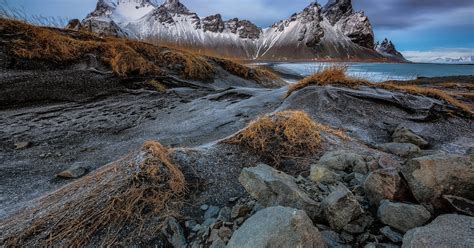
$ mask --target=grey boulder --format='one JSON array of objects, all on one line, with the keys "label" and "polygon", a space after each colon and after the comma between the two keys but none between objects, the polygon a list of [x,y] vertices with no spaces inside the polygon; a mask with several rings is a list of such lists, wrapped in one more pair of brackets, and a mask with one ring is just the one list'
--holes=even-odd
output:
[{"label": "grey boulder", "polygon": [[419,136],[414,133],[413,131],[406,127],[402,126],[398,126],[392,135],[392,138],[393,142],[400,143],[410,143],[415,145],[419,147],[423,147],[428,145],[429,144],[426,140]]},{"label": "grey boulder", "polygon": [[342,179],[341,175],[329,169],[318,164],[314,164],[311,166],[310,175],[310,179],[315,182],[327,184],[331,184],[342,180]]},{"label": "grey boulder", "polygon": [[414,196],[419,202],[426,203],[430,203],[437,208],[441,208],[444,205],[442,195],[451,195],[470,199],[474,199],[474,157],[470,156],[454,155],[438,154],[411,159],[402,169],[403,176],[405,177]]},{"label": "grey boulder", "polygon": [[470,217],[462,215],[452,214],[445,214],[437,217],[434,221],[427,225],[410,230],[404,235],[403,240],[402,248],[431,248],[440,247],[461,248],[474,247],[474,217]]},{"label": "grey boulder", "polygon": [[273,247],[276,248],[299,247],[327,247],[318,229],[313,224],[311,220],[304,211],[285,207],[278,206],[264,209],[258,212],[245,221],[241,227],[235,231],[226,248],[240,248],[244,247],[261,248]]},{"label": "grey boulder", "polygon": [[319,203],[313,200],[303,191],[299,188],[294,177],[293,177],[264,164],[260,164],[256,167],[248,168],[243,169],[239,177],[240,182],[249,194],[265,207],[276,206],[282,206],[305,210],[312,219],[319,218],[321,212]]},{"label": "grey boulder", "polygon": [[350,152],[342,150],[338,150],[340,151],[335,151],[326,153],[321,157],[316,166],[325,167],[334,171],[357,172],[365,175],[368,171],[367,165],[365,161],[363,156]]},{"label": "grey boulder", "polygon": [[392,200],[402,200],[408,197],[409,192],[405,182],[403,181],[398,172],[396,168],[389,168],[387,169],[380,169],[370,173],[366,179],[364,183],[364,190],[367,197],[372,205],[378,206],[381,200],[385,199]]},{"label": "grey boulder", "polygon": [[431,217],[431,213],[424,207],[420,205],[400,203],[383,200],[378,210],[377,215],[381,222],[394,228],[400,231],[405,232],[413,228],[418,227],[423,225],[429,221]]},{"label": "grey boulder", "polygon": [[419,147],[413,144],[409,143],[399,143],[394,142],[390,143],[386,143],[378,146],[379,149],[383,151],[397,155],[403,157],[412,157],[420,153],[421,151]]},{"label": "grey boulder", "polygon": [[80,163],[76,163],[67,169],[57,174],[57,177],[71,179],[73,179],[81,177],[87,173],[88,169],[89,168],[83,165],[85,164]]},{"label": "grey boulder", "polygon": [[323,200],[322,205],[323,212],[325,217],[332,229],[339,231],[350,222],[355,219],[363,213],[363,211],[360,205],[354,196],[343,184],[339,184],[335,190]]}]

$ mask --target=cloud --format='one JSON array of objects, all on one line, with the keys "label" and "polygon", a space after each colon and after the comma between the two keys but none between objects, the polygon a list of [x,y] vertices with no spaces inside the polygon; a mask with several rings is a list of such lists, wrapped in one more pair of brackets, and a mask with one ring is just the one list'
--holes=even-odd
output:
[{"label": "cloud", "polygon": [[415,62],[430,62],[434,61],[438,59],[447,59],[445,58],[457,59],[463,57],[469,57],[474,56],[474,49],[470,48],[445,48],[441,49],[435,49],[427,51],[402,51],[402,54],[409,60]]},{"label": "cloud", "polygon": [[474,1],[470,0],[382,0],[353,0],[354,7],[359,10],[364,10],[371,20],[374,27],[380,29],[401,29],[419,26],[436,25],[440,26],[459,25],[474,25],[473,13],[474,7]]},{"label": "cloud", "polygon": [[187,7],[201,16],[207,16],[212,14],[221,13],[225,19],[237,17],[240,19],[248,19],[262,27],[266,27],[282,19],[286,19],[292,14],[296,12],[300,12],[302,9],[310,4],[313,0],[295,1],[289,2],[289,0],[222,0],[181,0]]}]

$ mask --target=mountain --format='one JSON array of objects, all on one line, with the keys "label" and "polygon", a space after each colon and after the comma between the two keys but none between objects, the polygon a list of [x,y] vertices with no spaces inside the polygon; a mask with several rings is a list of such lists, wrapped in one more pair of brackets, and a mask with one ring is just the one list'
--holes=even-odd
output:
[{"label": "mountain", "polygon": [[391,41],[386,38],[380,43],[378,41],[375,45],[375,50],[386,57],[391,57],[395,59],[395,60],[399,60],[401,62],[406,62],[409,60],[406,60],[402,54],[398,51],[397,50],[395,46]]},{"label": "mountain", "polygon": [[300,12],[267,28],[262,29],[249,21],[236,18],[224,21],[221,15],[217,14],[202,18],[195,13],[191,11],[178,0],[167,0],[160,5],[154,0],[99,0],[96,9],[92,12],[82,21],[82,25],[90,31],[104,35],[127,36],[142,39],[147,39],[155,41],[215,50],[225,56],[231,56],[249,59],[276,60],[288,60],[298,59],[305,60],[318,59],[367,60],[381,60],[398,61],[399,59],[387,54],[377,52],[374,48],[374,36],[370,22],[363,12],[354,12],[352,7],[351,0],[331,0],[323,7],[316,2],[312,3]]},{"label": "mountain", "polygon": [[447,57],[440,57],[427,62],[433,63],[437,63],[456,64],[473,64],[474,62],[474,56],[463,56],[455,58]]}]

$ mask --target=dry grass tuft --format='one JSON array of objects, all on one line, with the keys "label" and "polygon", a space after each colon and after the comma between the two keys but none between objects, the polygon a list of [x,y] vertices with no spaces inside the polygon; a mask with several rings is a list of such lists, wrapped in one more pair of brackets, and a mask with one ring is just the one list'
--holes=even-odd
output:
[{"label": "dry grass tuft", "polygon": [[315,122],[304,112],[300,111],[283,111],[267,116],[263,116],[252,122],[245,128],[224,142],[228,143],[241,145],[250,149],[265,157],[270,158],[277,166],[282,159],[292,157],[299,157],[311,155],[318,151],[321,146],[321,142],[320,131],[329,132],[342,138],[348,137],[340,131],[336,130]]},{"label": "dry grass tuft", "polygon": [[[283,82],[280,77],[268,68],[264,66],[250,67],[242,64],[232,59],[215,59],[215,62],[228,72],[232,74],[245,79],[254,81],[261,84],[265,86],[267,82],[269,87],[275,84],[270,84],[270,82],[279,82],[279,81]],[[283,84],[277,84],[281,86],[285,84]]]},{"label": "dry grass tuft", "polygon": [[18,58],[40,60],[54,63],[61,65],[72,63],[81,59],[87,54],[96,54],[99,59],[113,70],[115,74],[122,76],[137,75],[161,75],[167,70],[177,70],[184,78],[200,80],[211,79],[214,75],[214,67],[208,62],[208,58],[199,55],[158,46],[142,42],[110,37],[102,38],[90,33],[67,31],[59,29],[33,26],[19,21],[9,20],[0,18],[0,27],[5,34],[12,34],[16,36],[12,42],[5,43],[11,52]]},{"label": "dry grass tuft", "polygon": [[176,211],[181,205],[181,198],[186,190],[184,177],[180,169],[170,161],[167,149],[157,142],[151,141],[145,143],[142,153],[130,158],[102,167],[94,173],[80,179],[41,199],[31,208],[23,211],[1,224],[0,244],[7,246],[21,246],[25,247],[38,246],[47,246],[82,247],[88,244],[96,244],[102,246],[113,246],[124,245],[130,242],[155,237],[160,229],[165,217],[176,215]]},{"label": "dry grass tuft", "polygon": [[329,66],[321,69],[315,73],[295,83],[290,85],[287,94],[287,96],[291,95],[295,91],[299,90],[308,86],[315,85],[323,86],[328,85],[339,85],[351,87],[356,87],[368,84],[369,82],[362,80],[349,77],[346,74],[347,66]]},{"label": "dry grass tuft", "polygon": [[410,84],[402,84],[390,82],[378,83],[374,83],[364,80],[349,77],[346,75],[347,67],[345,66],[331,66],[323,69],[289,86],[289,87],[286,97],[290,96],[293,92],[312,85],[317,85],[321,86],[330,85],[338,85],[351,88],[356,88],[361,86],[365,86],[384,89],[394,91],[400,91],[412,94],[418,94],[438,99],[444,101],[449,104],[472,116],[474,115],[474,111],[471,106],[455,98],[452,93],[438,89]]}]

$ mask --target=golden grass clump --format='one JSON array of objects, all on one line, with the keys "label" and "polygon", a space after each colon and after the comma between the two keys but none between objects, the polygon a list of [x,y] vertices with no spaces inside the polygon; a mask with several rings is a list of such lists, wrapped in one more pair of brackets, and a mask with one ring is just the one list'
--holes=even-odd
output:
[{"label": "golden grass clump", "polygon": [[456,94],[438,89],[416,85],[412,83],[408,84],[393,82],[374,83],[364,80],[346,76],[347,66],[331,66],[323,69],[289,86],[286,97],[290,96],[294,92],[308,86],[315,85],[321,86],[330,85],[338,85],[351,88],[355,88],[363,86],[386,89],[392,91],[400,91],[412,94],[417,94],[426,96],[441,100],[457,108],[470,115],[474,115],[474,111],[470,105],[455,98]]},{"label": "golden grass clump", "polygon": [[341,85],[351,87],[355,87],[363,85],[369,83],[369,82],[362,80],[349,77],[346,74],[347,66],[329,66],[331,67],[326,67],[307,77],[295,83],[290,85],[288,89],[287,96],[291,95],[295,91],[299,90],[308,86],[315,85],[323,86],[326,85]]},{"label": "golden grass clump", "polygon": [[[220,65],[224,70],[232,74],[242,78],[254,81],[261,84],[265,86],[268,82],[268,86],[273,86],[269,82],[274,82],[279,81],[283,82],[280,77],[268,68],[264,66],[249,67],[240,63],[235,60],[229,59],[215,59],[216,63]],[[280,83],[279,85],[281,86],[284,84]]]},{"label": "golden grass clump", "polygon": [[321,124],[314,122],[305,112],[289,110],[275,113],[271,115],[261,117],[256,120],[251,122],[248,126],[227,140],[226,143],[241,145],[250,149],[265,157],[270,158],[277,166],[283,158],[291,158],[311,155],[318,151],[321,146],[321,142],[320,131],[329,132],[342,138],[348,137],[340,131],[333,129]]},{"label": "golden grass clump", "polygon": [[8,247],[12,246],[31,247],[35,246],[76,247],[82,247],[93,244],[100,246],[121,246],[131,242],[138,242],[156,236],[166,217],[175,216],[182,203],[182,196],[186,193],[185,178],[179,167],[172,163],[169,158],[168,150],[157,142],[147,141],[141,152],[117,162],[103,166],[95,172],[61,188],[45,197],[41,198],[30,208],[24,210],[1,223],[0,228],[0,245]]},{"label": "golden grass clump", "polygon": [[138,41],[109,37],[102,38],[90,33],[69,31],[58,29],[33,26],[22,22],[0,18],[0,27],[4,33],[14,35],[15,39],[6,44],[12,54],[20,58],[42,60],[59,64],[65,64],[77,61],[87,54],[96,54],[99,59],[111,68],[114,73],[120,76],[137,75],[162,75],[165,69],[179,71],[184,78],[200,80],[206,80],[214,77],[214,67],[208,62],[206,57],[184,51],[175,50]]}]

